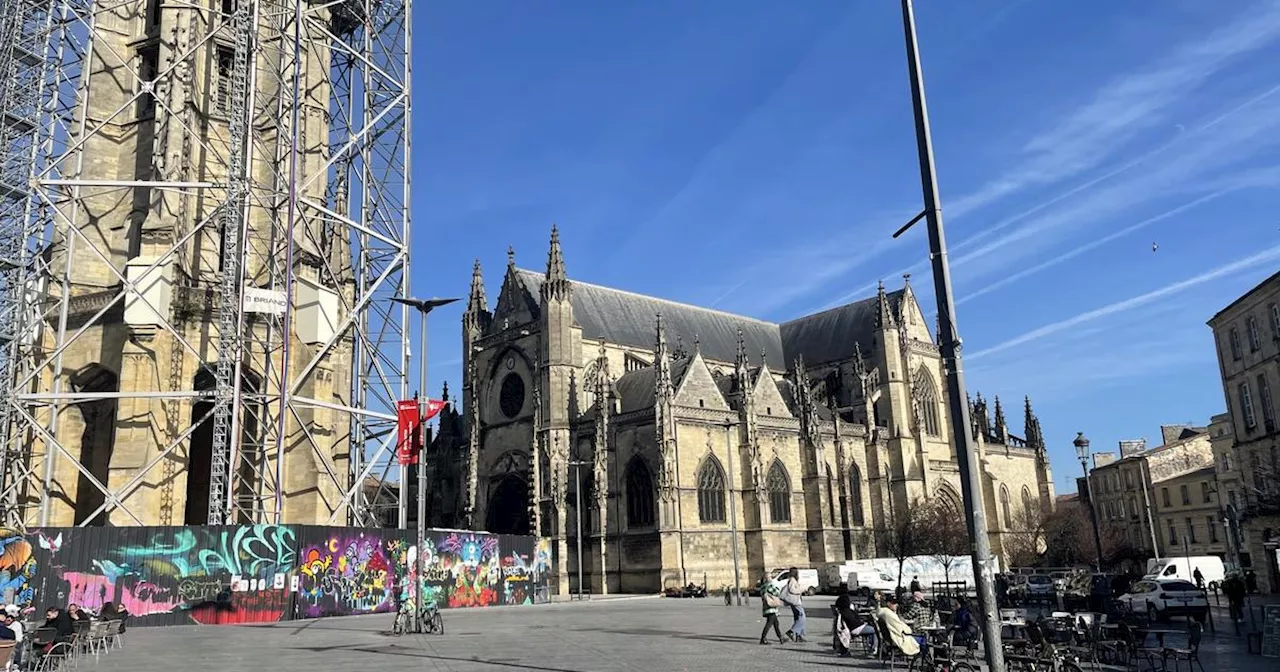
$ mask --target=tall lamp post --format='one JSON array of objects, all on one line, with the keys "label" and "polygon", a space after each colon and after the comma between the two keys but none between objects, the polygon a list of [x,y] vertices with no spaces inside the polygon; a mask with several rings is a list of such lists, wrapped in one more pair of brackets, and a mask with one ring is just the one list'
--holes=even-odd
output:
[{"label": "tall lamp post", "polygon": [[[424,454],[419,456],[417,474],[416,568],[413,590],[415,608],[411,617],[411,627],[416,632],[422,632],[422,624],[419,616],[422,608],[421,591],[422,576],[424,571],[422,551],[425,539],[426,486],[423,468],[425,461],[425,440],[422,449]],[[425,418],[429,397],[427,391],[427,319],[430,312],[436,308],[456,302],[457,298],[436,298],[422,299],[393,297],[392,301],[416,309],[420,316],[420,347],[419,418]],[[402,468],[400,488],[400,517],[402,530],[406,526],[408,506],[407,495],[407,468]],[[420,436],[425,436],[425,430],[419,423]]]},{"label": "tall lamp post", "polygon": [[941,206],[912,4],[911,0],[902,0],[902,13],[922,187],[923,210],[893,235],[895,239],[921,219],[926,222],[938,318],[938,346],[945,374],[948,410],[961,484],[961,491],[971,546],[971,555],[985,645],[984,656],[989,672],[1005,672],[1006,668],[1000,637],[1001,628],[997,610],[992,557],[982,492],[982,469],[971,430],[961,351]]},{"label": "tall lamp post", "polygon": [[734,457],[735,448],[733,444],[731,433],[734,424],[731,419],[726,419],[723,424],[726,432],[726,443],[728,455],[728,504],[730,519],[731,545],[734,576],[734,593],[737,606],[742,606],[742,601],[738,544],[738,532],[736,516],[736,502],[734,494]]},{"label": "tall lamp post", "polygon": [[1089,501],[1089,507],[1095,542],[1097,571],[1101,572],[1103,563],[1102,546],[1096,508],[1089,476],[1088,465],[1090,441],[1084,436],[1083,432],[1079,432],[1073,442],[1079,460],[1081,464],[1085,482],[1086,494]]}]

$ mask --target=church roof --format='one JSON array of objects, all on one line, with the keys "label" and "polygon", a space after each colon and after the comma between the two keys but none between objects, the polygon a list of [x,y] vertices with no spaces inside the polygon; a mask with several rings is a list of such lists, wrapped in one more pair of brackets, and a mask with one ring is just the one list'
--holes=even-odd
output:
[{"label": "church roof", "polygon": [[[704,359],[730,363],[736,360],[738,331],[742,331],[747,353],[755,358],[763,351],[771,368],[788,370],[801,355],[809,366],[848,359],[852,356],[854,342],[860,344],[864,352],[872,352],[871,343],[875,330],[877,299],[873,297],[779,324],[573,280],[571,298],[575,318],[583,330],[584,338],[640,348],[653,349],[656,340],[655,317],[661,313],[668,343],[675,343],[678,336],[686,345],[698,340]],[[545,274],[525,269],[515,269],[516,277],[536,303]],[[887,293],[891,309],[897,314],[905,290]]]},{"label": "church roof", "polygon": [[[583,330],[583,337],[594,340],[603,338],[606,342],[635,347],[653,349],[656,340],[655,317],[661,313],[668,342],[673,344],[679,336],[685,344],[692,344],[697,338],[704,358],[724,362],[732,362],[736,359],[738,330],[742,331],[748,353],[756,356],[763,350],[773,366],[785,366],[784,351],[777,325],[756,319],[576,281],[572,282],[571,300],[575,318]],[[524,269],[516,269],[516,274],[531,296],[539,297],[544,274]]]},{"label": "church roof", "polygon": [[[876,296],[780,324],[779,329],[787,362],[792,362],[801,355],[809,366],[847,359],[852,356],[854,342],[858,343],[864,352],[872,352],[871,342],[875,332],[877,301]],[[903,289],[886,294],[888,301],[895,314],[904,294]]]}]

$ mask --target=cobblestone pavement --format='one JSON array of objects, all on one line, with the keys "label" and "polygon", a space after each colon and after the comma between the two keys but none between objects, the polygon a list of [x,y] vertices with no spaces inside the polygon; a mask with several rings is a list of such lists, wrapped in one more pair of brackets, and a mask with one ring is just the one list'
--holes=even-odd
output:
[{"label": "cobblestone pavement", "polygon": [[[758,604],[726,608],[719,599],[685,600],[640,598],[509,608],[453,610],[444,612],[446,635],[389,636],[392,615],[346,617],[250,626],[131,628],[125,648],[79,666],[82,672],[156,670],[237,672],[267,670],[377,670],[593,672],[646,671],[748,672],[770,670],[882,669],[878,663],[861,658],[841,659],[830,652],[830,599],[808,599],[810,643],[763,646],[757,644],[762,623]],[[1206,669],[1217,671],[1280,669],[1280,661],[1245,655],[1243,639],[1218,628],[1218,635],[1206,637],[1201,656]]]}]

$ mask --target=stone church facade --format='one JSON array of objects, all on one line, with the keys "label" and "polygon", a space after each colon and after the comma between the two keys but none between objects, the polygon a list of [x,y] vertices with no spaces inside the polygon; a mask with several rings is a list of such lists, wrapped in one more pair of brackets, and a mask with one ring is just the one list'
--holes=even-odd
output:
[{"label": "stone church facade", "polygon": [[[733,584],[732,543],[737,545],[744,587],[768,569],[878,555],[875,525],[918,498],[943,497],[961,511],[959,475],[949,434],[940,357],[908,281],[898,290],[779,324],[569,280],[558,234],[553,228],[545,273],[518,268],[511,251],[497,302],[490,311],[478,261],[463,322],[464,382],[460,407],[447,410],[432,447],[440,470],[433,522],[507,533],[537,533],[553,538],[560,591],[577,588],[577,511],[581,510],[583,588],[596,592],[650,592],[695,581],[714,587]],[[993,419],[980,396],[971,406],[995,551],[1023,518],[1013,511],[1048,511],[1054,499],[1052,479],[1038,421],[1026,402],[1026,437],[1011,435],[998,399]]]}]

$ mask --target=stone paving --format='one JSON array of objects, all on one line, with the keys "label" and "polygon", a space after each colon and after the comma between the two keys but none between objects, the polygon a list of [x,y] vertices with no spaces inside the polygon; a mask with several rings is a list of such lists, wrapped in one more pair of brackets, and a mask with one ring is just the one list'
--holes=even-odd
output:
[{"label": "stone paving", "polygon": [[[445,611],[446,635],[389,636],[392,615],[346,617],[248,626],[193,626],[130,629],[125,648],[80,665],[80,672],[156,670],[229,672],[271,670],[389,670],[588,672],[637,671],[743,672],[808,669],[882,669],[877,662],[859,658],[841,659],[830,652],[829,598],[808,599],[810,643],[764,646],[757,643],[762,622],[756,600],[750,606],[725,607],[720,599],[689,600],[638,598],[520,607]],[[1207,636],[1201,653],[1205,668],[1217,672],[1280,670],[1280,661],[1244,654],[1244,640],[1219,623],[1217,636]]]}]

